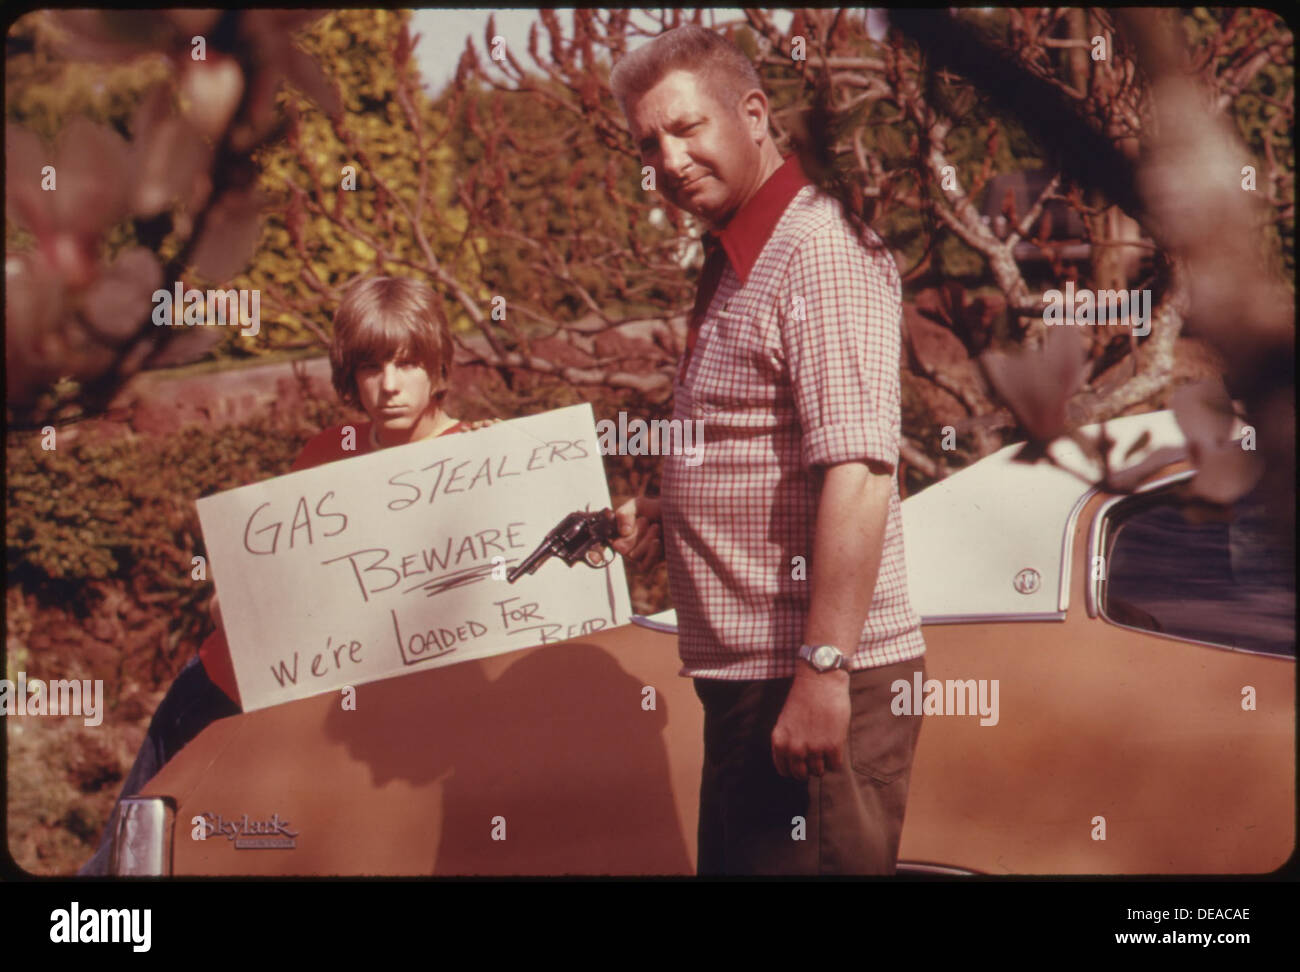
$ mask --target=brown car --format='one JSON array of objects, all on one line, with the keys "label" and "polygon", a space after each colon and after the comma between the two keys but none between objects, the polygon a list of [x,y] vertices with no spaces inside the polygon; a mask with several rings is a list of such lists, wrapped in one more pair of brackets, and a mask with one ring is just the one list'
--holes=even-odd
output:
[{"label": "brown car", "polygon": [[[1022,874],[1270,873],[1291,857],[1295,835],[1295,584],[1290,552],[1248,497],[1227,516],[1196,523],[1184,516],[1187,463],[1166,465],[1133,494],[1112,495],[1059,468],[1011,462],[1012,445],[906,500],[903,507],[912,601],[924,619],[928,680],[895,684],[895,706],[919,704],[926,714],[915,758],[899,872]],[[356,711],[342,711],[336,692],[217,721],[166,766],[117,820],[115,859],[120,872],[229,875],[693,874],[703,715],[688,679],[680,678],[671,611],[612,631],[359,686]],[[1145,431],[1151,440],[1129,460],[1183,440],[1170,412],[1158,412],[1107,423],[1118,456]],[[1084,460],[1067,442],[1053,454],[1087,476]]]}]

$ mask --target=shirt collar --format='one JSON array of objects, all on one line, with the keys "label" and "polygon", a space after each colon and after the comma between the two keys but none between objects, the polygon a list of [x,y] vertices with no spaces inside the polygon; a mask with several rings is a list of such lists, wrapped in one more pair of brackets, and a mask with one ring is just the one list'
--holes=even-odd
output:
[{"label": "shirt collar", "polygon": [[[377,451],[384,448],[380,443],[377,437],[377,430],[375,425],[372,421],[370,425],[368,438],[373,450]],[[460,431],[464,423],[458,421],[453,425],[448,427],[438,434],[439,435]]]},{"label": "shirt collar", "polygon": [[706,233],[705,247],[715,240],[720,242],[733,269],[743,284],[789,204],[798,192],[810,183],[795,154],[784,156],[784,162],[733,216],[724,228],[716,233]]}]

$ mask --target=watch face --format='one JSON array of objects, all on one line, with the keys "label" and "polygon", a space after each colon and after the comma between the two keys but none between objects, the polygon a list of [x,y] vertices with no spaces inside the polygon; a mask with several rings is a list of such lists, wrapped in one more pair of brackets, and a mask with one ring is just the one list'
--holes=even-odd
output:
[{"label": "watch face", "polygon": [[821,670],[825,670],[831,668],[835,663],[838,653],[834,647],[830,646],[819,646],[813,654],[813,662],[816,667]]}]

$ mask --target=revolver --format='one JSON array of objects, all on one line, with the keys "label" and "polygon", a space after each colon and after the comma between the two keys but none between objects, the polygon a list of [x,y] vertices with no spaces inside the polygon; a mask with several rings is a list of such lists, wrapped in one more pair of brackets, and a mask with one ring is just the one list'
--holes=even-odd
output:
[{"label": "revolver", "polygon": [[612,541],[618,534],[617,521],[609,507],[597,512],[578,511],[568,514],[546,536],[540,545],[523,561],[507,573],[507,581],[513,584],[520,576],[533,573],[548,557],[557,556],[571,567],[581,559],[594,569],[600,569],[612,561]]}]

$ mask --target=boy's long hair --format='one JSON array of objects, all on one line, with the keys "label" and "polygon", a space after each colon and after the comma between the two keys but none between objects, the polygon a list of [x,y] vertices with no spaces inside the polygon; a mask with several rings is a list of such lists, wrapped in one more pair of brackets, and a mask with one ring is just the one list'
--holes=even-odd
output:
[{"label": "boy's long hair", "polygon": [[349,284],[334,315],[334,330],[330,355],[333,384],[341,399],[351,407],[361,407],[355,376],[358,367],[380,365],[399,356],[410,356],[422,364],[438,390],[433,400],[440,402],[447,392],[449,373],[454,351],[449,327],[438,296],[428,284],[414,279],[378,276],[358,278]]}]

